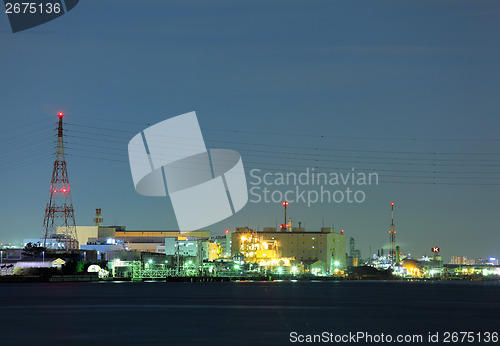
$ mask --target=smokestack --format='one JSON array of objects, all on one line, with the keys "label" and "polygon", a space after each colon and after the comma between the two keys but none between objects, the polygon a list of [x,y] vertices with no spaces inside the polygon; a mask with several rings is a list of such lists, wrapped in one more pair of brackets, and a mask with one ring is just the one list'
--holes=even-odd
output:
[{"label": "smokestack", "polygon": [[95,226],[101,226],[103,222],[102,214],[101,213],[101,209],[99,208],[95,208],[96,212],[94,218],[94,222]]}]

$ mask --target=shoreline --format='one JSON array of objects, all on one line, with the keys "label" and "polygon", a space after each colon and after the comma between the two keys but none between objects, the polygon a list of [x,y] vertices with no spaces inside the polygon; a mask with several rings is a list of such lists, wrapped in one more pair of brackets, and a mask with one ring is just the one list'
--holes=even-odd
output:
[{"label": "shoreline", "polygon": [[417,282],[500,282],[500,278],[487,278],[477,279],[455,278],[398,278],[380,277],[358,278],[328,277],[267,277],[263,276],[247,277],[177,277],[132,279],[134,278],[119,278],[121,277],[100,279],[95,275],[60,275],[47,277],[35,276],[27,276],[13,275],[11,276],[0,276],[0,283],[60,283],[69,282],[73,283],[80,282],[97,282],[101,283],[110,282],[187,282],[195,283],[204,282],[322,282],[339,281],[346,282],[365,281]]}]

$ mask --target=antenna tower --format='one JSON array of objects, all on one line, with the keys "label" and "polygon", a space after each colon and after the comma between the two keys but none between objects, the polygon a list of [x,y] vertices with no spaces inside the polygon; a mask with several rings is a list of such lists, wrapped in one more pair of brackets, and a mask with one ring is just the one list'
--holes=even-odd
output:
[{"label": "antenna tower", "polygon": [[78,249],[78,244],[76,232],[76,226],[67,169],[64,153],[63,126],[62,121],[64,114],[59,111],[58,116],[59,120],[58,124],[56,158],[53,165],[53,171],[51,181],[49,199],[45,211],[42,230],[42,241],[43,247],[56,248],[62,248],[66,250],[71,250]]},{"label": "antenna tower", "polygon": [[391,202],[391,219],[390,232],[389,230],[390,236],[390,240],[391,248],[389,256],[391,262],[391,266],[394,266],[395,264],[399,265],[399,263],[395,263],[396,258],[395,249],[395,235],[396,233],[394,223],[394,202]]}]

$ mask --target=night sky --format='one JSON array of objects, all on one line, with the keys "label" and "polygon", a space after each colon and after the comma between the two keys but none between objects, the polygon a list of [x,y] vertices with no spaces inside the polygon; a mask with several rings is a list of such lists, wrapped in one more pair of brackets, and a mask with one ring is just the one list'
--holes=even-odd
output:
[{"label": "night sky", "polygon": [[[120,224],[131,230],[178,229],[169,198],[144,197],[135,192],[128,164],[127,143],[138,132],[162,120],[195,110],[208,148],[230,148],[241,153],[249,184],[251,168],[271,173],[301,173],[314,166],[317,172],[378,172],[379,184],[361,188],[367,197],[363,203],[289,203],[288,216],[311,231],[332,226],[355,238],[363,257],[389,243],[390,202],[394,201],[397,238],[403,252],[419,257],[438,245],[446,262],[450,256],[500,257],[500,63],[500,3],[496,1],[185,1],[101,1],[81,1],[70,13],[39,27],[12,34],[6,14],[0,12],[1,116],[0,141],[0,242],[16,242],[40,236],[54,158],[57,112],[64,111],[67,161],[77,225],[91,225],[95,208],[102,208],[105,225]],[[238,226],[273,227],[282,223],[283,209],[280,203],[248,203],[238,214],[209,227],[213,236]],[[296,186],[271,187],[285,191]]]}]

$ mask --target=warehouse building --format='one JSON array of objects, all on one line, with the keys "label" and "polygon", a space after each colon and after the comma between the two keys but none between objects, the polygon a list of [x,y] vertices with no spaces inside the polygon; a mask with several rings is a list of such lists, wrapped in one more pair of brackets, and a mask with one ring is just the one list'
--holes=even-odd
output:
[{"label": "warehouse building", "polygon": [[[80,245],[109,243],[108,240],[121,244],[130,251],[155,252],[160,252],[164,251],[165,242],[165,238],[190,237],[195,237],[201,240],[210,240],[210,231],[206,230],[186,232],[162,230],[130,230],[126,230],[125,226],[76,226],[77,239]],[[64,234],[65,231],[63,227],[58,227],[57,234]]]}]

